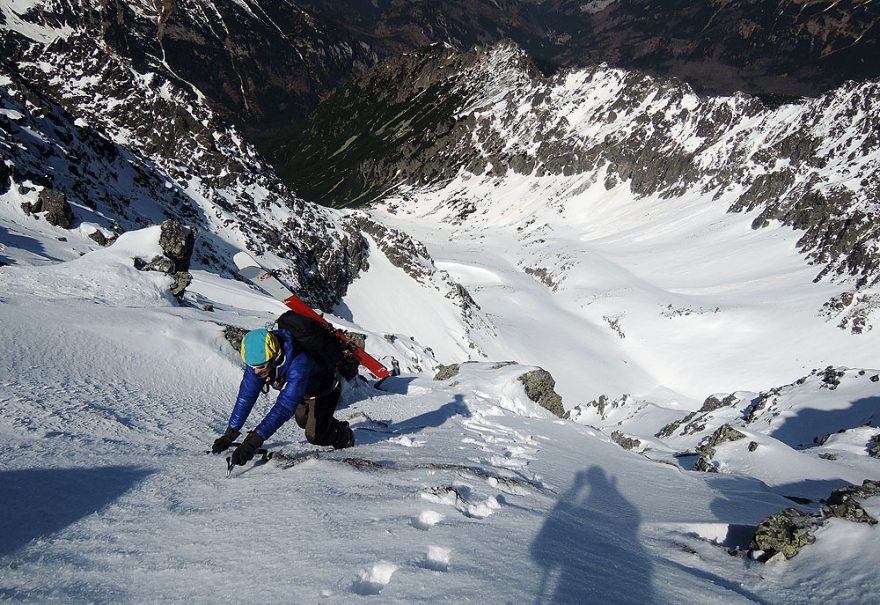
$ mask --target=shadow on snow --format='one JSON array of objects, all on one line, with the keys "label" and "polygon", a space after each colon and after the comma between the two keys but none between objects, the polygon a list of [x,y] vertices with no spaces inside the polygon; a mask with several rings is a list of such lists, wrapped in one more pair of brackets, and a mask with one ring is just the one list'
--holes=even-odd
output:
[{"label": "shadow on snow", "polygon": [[855,401],[847,408],[832,410],[820,410],[809,408],[801,409],[795,416],[786,419],[784,423],[771,434],[772,437],[794,448],[811,447],[815,445],[814,439],[843,430],[867,425],[876,427],[880,422],[880,397],[867,397]]},{"label": "shadow on snow", "polygon": [[640,516],[636,508],[617,490],[614,479],[609,479],[600,467],[594,466],[578,473],[572,486],[559,500],[530,547],[531,558],[543,571],[541,583],[535,601],[536,605],[582,603],[650,603],[655,600],[652,584],[653,564],[639,541]]},{"label": "shadow on snow", "polygon": [[26,545],[31,541],[60,531],[79,520],[103,509],[154,472],[140,467],[123,466],[117,467],[50,469],[32,469],[9,471],[0,471],[0,509],[3,513],[0,517],[0,556],[7,555]]}]

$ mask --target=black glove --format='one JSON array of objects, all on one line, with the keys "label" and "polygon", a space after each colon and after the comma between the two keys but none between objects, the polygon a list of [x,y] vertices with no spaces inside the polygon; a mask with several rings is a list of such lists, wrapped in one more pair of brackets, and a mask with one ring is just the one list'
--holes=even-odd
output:
[{"label": "black glove", "polygon": [[240,435],[240,432],[229,427],[227,427],[225,433],[214,441],[212,448],[212,454],[218,454],[228,449],[236,438]]},{"label": "black glove", "polygon": [[346,352],[341,362],[339,363],[338,368],[340,375],[348,381],[353,379],[358,376],[359,363],[356,357],[350,353]]},{"label": "black glove", "polygon": [[241,444],[233,451],[230,462],[233,466],[242,466],[252,459],[265,440],[260,435],[252,431],[247,436]]}]

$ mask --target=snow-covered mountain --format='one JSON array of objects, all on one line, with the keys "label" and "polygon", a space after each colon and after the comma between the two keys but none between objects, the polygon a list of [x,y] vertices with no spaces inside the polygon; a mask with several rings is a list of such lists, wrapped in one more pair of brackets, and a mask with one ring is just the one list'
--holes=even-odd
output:
[{"label": "snow-covered mountain", "polygon": [[[547,79],[540,76],[525,54],[511,44],[461,54],[439,45],[385,64],[337,92],[317,109],[299,137],[279,153],[283,171],[297,178],[304,195],[331,205],[346,206],[373,199],[399,185],[445,184],[460,172],[498,177],[508,174],[569,177],[573,191],[584,181],[604,180],[607,190],[625,180],[635,196],[672,199],[700,194],[734,210],[761,210],[754,222],[757,228],[778,220],[805,231],[800,246],[828,271],[859,276],[861,283],[876,283],[879,264],[876,240],[877,191],[880,186],[880,142],[876,139],[878,82],[852,83],[821,97],[772,109],[747,96],[705,98],[694,94],[686,84],[601,67],[572,71]],[[458,202],[462,216],[483,205],[463,193]],[[565,204],[564,197],[547,202]]]},{"label": "snow-covered mountain", "polygon": [[[372,208],[332,210],[294,194],[229,118],[267,75],[303,48],[332,61],[372,60],[370,47],[347,48],[295,6],[248,3],[0,3],[4,58],[0,65],[0,366],[0,435],[8,449],[0,473],[2,597],[27,602],[194,602],[246,598],[272,603],[327,601],[543,603],[870,602],[880,586],[875,559],[877,504],[878,455],[877,204],[877,82],[850,83],[820,98],[772,108],[748,96],[704,98],[682,84],[600,66],[543,77],[511,43],[467,53],[436,46],[391,62],[331,96],[303,132],[287,181],[304,196],[376,202]],[[356,429],[358,448],[314,457],[291,422],[267,443],[279,456],[223,479],[224,463],[202,453],[225,425],[242,368],[225,335],[270,323],[285,307],[231,277],[231,251],[247,248],[338,325],[365,335],[368,352],[403,371],[380,392],[362,383],[347,385],[339,415]],[[165,218],[190,226],[197,237],[187,290],[172,297],[172,277],[140,269],[162,255]],[[265,31],[278,32],[278,65],[255,50]],[[327,43],[288,31],[295,21]],[[609,3],[581,3],[587,14],[600,14]]]},{"label": "snow-covered mountain", "polygon": [[[101,65],[107,60],[102,54],[116,55],[128,61],[137,73],[154,73],[179,85],[195,87],[221,117],[246,129],[249,134],[265,134],[303,116],[322,97],[353,73],[359,73],[376,63],[376,55],[365,41],[350,35],[319,16],[313,16],[291,1],[170,0],[160,3],[141,1],[108,3],[88,0],[74,5],[48,0],[4,2],[0,24],[4,31],[2,46],[9,59],[18,61],[30,54],[52,64],[52,55],[60,55],[80,68]],[[94,69],[85,75],[94,79],[93,86],[104,85],[112,94],[122,83],[107,70]]]},{"label": "snow-covered mountain", "polygon": [[[370,199],[382,201],[376,216],[423,241],[439,266],[448,270],[495,323],[495,333],[479,346],[493,358],[525,360],[544,366],[556,376],[569,407],[606,395],[615,398],[624,394],[697,405],[712,391],[769,388],[828,365],[874,366],[876,332],[870,332],[878,298],[877,186],[880,164],[876,118],[877,82],[850,84],[823,97],[773,109],[748,96],[700,98],[685,85],[598,66],[543,79],[520,50],[507,44],[466,54],[437,46],[383,65],[328,98],[306,124],[299,145],[291,145],[289,168],[309,196],[344,205]],[[560,332],[545,326],[560,317]]]},{"label": "snow-covered mountain", "polygon": [[[356,228],[321,208],[306,204],[287,189],[236,128],[219,118],[201,90],[178,74],[166,58],[163,47],[126,54],[113,45],[99,6],[63,7],[4,3],[4,47],[11,51],[2,67],[3,110],[0,149],[2,153],[4,213],[24,238],[34,229],[48,236],[52,229],[40,221],[25,221],[19,205],[34,203],[43,188],[61,193],[73,208],[74,226],[95,225],[109,234],[174,218],[193,227],[198,233],[195,264],[228,272],[232,250],[244,248],[270,255],[264,260],[318,306],[334,304],[364,263],[366,248]],[[117,8],[139,24],[150,20],[152,13],[136,4],[120,4]]]}]

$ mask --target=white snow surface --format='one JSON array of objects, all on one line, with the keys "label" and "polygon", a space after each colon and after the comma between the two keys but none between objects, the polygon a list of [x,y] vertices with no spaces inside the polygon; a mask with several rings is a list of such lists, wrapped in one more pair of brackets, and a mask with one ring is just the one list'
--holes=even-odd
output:
[{"label": "white snow surface", "polygon": [[[490,359],[510,359],[543,367],[552,373],[567,410],[605,395],[615,398],[625,394],[678,409],[697,409],[706,396],[718,391],[761,390],[782,384],[829,365],[877,367],[880,334],[877,330],[855,335],[837,327],[835,320],[820,316],[824,303],[847,288],[829,279],[814,283],[816,271],[797,250],[798,232],[779,224],[753,231],[751,214],[732,214],[709,196],[691,193],[678,198],[636,197],[625,182],[607,191],[603,176],[541,177],[510,174],[500,179],[463,173],[443,188],[409,191],[386,200],[373,216],[423,241],[438,266],[464,286],[496,328],[491,338],[479,344]],[[460,220],[455,201],[462,198],[473,202],[477,210]]]},{"label": "white snow surface", "polygon": [[[428,370],[390,378],[381,392],[366,384],[346,385],[337,417],[351,421],[359,445],[291,466],[282,459],[238,469],[227,480],[223,459],[204,453],[226,423],[243,369],[219,323],[257,327],[276,315],[279,306],[243,284],[198,271],[187,300],[213,303],[213,314],[196,305],[179,306],[162,294],[164,276],[134,272],[130,258],[152,256],[159,242],[156,227],[122,236],[113,246],[61,263],[27,265],[27,257],[9,253],[19,264],[0,267],[0,437],[6,449],[0,467],[0,594],[4,600],[35,603],[204,602],[242,600],[265,603],[867,603],[878,595],[877,526],[834,521],[821,529],[816,543],[792,560],[768,566],[727,554],[728,547],[744,548],[743,529],[792,504],[783,490],[728,465],[717,474],[695,472],[620,448],[600,429],[556,418],[527,398],[517,377],[535,366],[486,362],[466,363],[449,381],[433,381]],[[709,281],[714,272],[662,273],[664,289],[651,285],[669,241],[663,233],[653,233],[655,264],[635,240],[612,247],[615,238],[594,233],[583,253],[599,268],[572,288],[585,301],[595,280],[610,290],[616,281],[639,295],[624,310],[635,321],[637,305],[651,306],[677,291],[677,302],[755,318],[774,302],[784,305],[772,318],[794,313],[797,290],[787,296],[768,279],[748,278],[756,301],[727,287],[732,269]],[[516,260],[503,261],[501,236],[495,241],[472,240],[480,262],[466,249],[444,258],[487,304],[505,297],[513,311],[504,318],[503,329],[538,334],[528,313],[540,310],[541,295],[516,280]],[[829,413],[852,408],[851,397],[877,402],[878,384],[850,370],[841,380],[836,403],[809,380],[780,391],[780,424],[805,403]],[[567,366],[592,375],[616,371],[621,360],[601,349],[601,341]],[[291,421],[266,444],[290,457],[314,451]],[[853,449],[852,478],[880,477],[877,461]],[[628,254],[643,261],[641,278],[615,276],[612,261]],[[790,254],[768,264],[771,275],[800,275]],[[681,321],[686,331],[707,330],[716,320],[714,311]],[[564,335],[566,318],[543,314],[544,330]],[[263,397],[245,426],[253,428],[272,402]],[[393,345],[368,329],[368,348]],[[817,463],[803,458],[789,468],[794,475]],[[781,350],[770,342],[770,353],[753,346],[750,354],[768,358]],[[369,297],[349,307],[355,321]],[[599,324],[578,329],[598,339]],[[374,301],[393,287],[375,284]],[[824,353],[836,352],[832,331]],[[762,244],[785,248],[785,238]],[[715,216],[720,234],[730,226]],[[755,437],[770,443],[771,429]],[[674,355],[672,345],[657,357]]]}]

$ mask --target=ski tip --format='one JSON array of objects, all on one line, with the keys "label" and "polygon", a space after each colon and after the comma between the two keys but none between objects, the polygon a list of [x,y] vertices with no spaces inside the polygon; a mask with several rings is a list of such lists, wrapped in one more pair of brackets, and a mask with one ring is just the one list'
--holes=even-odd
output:
[{"label": "ski tip", "polygon": [[245,251],[241,251],[233,255],[233,261],[236,266],[240,269],[247,267],[260,267],[259,263],[256,260],[252,255]]},{"label": "ski tip", "polygon": [[391,376],[387,376],[378,380],[372,385],[374,389],[381,390],[385,390],[382,388],[382,384]]}]

